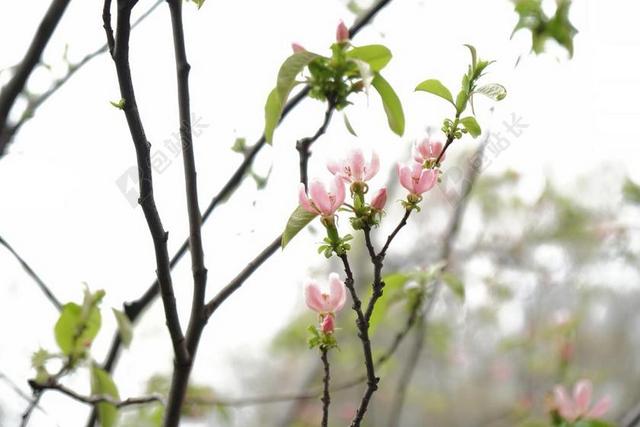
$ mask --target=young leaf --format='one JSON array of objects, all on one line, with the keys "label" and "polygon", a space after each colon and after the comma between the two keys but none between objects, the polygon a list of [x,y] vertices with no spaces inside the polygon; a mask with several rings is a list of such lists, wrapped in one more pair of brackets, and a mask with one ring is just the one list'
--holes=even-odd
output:
[{"label": "young leaf", "polygon": [[477,60],[477,53],[475,47],[469,44],[464,44],[469,50],[471,54],[472,60],[472,69],[474,69],[476,68]]},{"label": "young leaf", "polygon": [[272,145],[273,133],[280,119],[281,114],[283,106],[283,104],[280,99],[277,89],[273,89],[270,93],[268,97],[267,101],[265,105],[265,126],[264,133],[266,141]]},{"label": "young leaf", "polygon": [[124,110],[125,106],[125,99],[121,99],[118,101],[109,101],[112,106],[121,110]]},{"label": "young leaf", "polygon": [[356,137],[358,136],[355,131],[350,122],[345,112],[343,115],[344,123],[349,133]]},{"label": "young leaf", "polygon": [[507,91],[505,87],[496,83],[488,84],[475,89],[474,93],[482,94],[486,96],[495,101],[500,101],[504,99],[507,95]]},{"label": "young leaf", "polygon": [[296,235],[318,215],[311,213],[299,206],[291,215],[287,223],[284,231],[282,235],[281,246],[283,249],[293,238]]},{"label": "young leaf", "polygon": [[383,104],[391,130],[399,136],[403,136],[405,125],[405,119],[401,103],[397,95],[393,89],[385,79],[379,74],[376,75],[371,83],[381,96]]},{"label": "young leaf", "polygon": [[117,322],[118,332],[121,340],[124,346],[128,348],[132,340],[133,334],[133,330],[132,325],[130,320],[125,313],[119,310],[113,309],[112,310],[115,316]]},{"label": "young leaf", "polygon": [[286,59],[280,68],[277,79],[277,84],[276,88],[282,104],[285,103],[291,90],[296,84],[296,76],[303,71],[306,66],[315,59],[319,57],[319,55],[306,51],[295,53]]},{"label": "young leaf", "polygon": [[75,348],[75,340],[79,329],[81,325],[81,315],[82,309],[78,304],[72,303],[68,303],[63,306],[62,311],[55,325],[54,330],[55,338],[58,345],[63,354],[70,355]]},{"label": "young leaf", "polygon": [[[94,363],[91,366],[91,391],[92,395],[104,395],[109,396],[116,400],[119,400],[119,394],[116,386],[108,373],[100,368]],[[116,425],[118,414],[118,410],[114,405],[107,403],[101,403],[97,405],[98,413],[98,418],[101,427],[112,427]]]},{"label": "young leaf", "polygon": [[465,128],[473,138],[475,138],[481,134],[481,129],[474,117],[470,116],[460,119],[460,122]]},{"label": "young leaf", "polygon": [[373,72],[378,72],[384,68],[392,58],[392,54],[388,48],[382,45],[366,45],[368,46],[356,47],[346,53],[346,57],[350,59],[357,59],[365,62],[369,64]]},{"label": "young leaf", "polygon": [[428,92],[438,96],[448,101],[455,106],[452,95],[448,88],[442,84],[439,80],[435,79],[430,79],[422,82],[423,83],[418,84],[415,90],[418,91],[418,90]]},{"label": "young leaf", "polygon": [[450,272],[444,272],[442,275],[442,279],[446,285],[450,288],[451,291],[463,301],[464,301],[465,297],[465,290],[464,285],[461,280]]},{"label": "young leaf", "polygon": [[469,94],[463,88],[458,94],[456,98],[456,104],[455,102],[456,109],[458,113],[462,113],[465,110],[467,102],[469,98]]}]

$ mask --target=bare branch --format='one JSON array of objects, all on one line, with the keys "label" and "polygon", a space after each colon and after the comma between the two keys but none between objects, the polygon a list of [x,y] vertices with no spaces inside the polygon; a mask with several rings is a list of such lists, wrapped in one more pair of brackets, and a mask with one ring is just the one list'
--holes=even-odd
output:
[{"label": "bare branch", "polygon": [[128,398],[124,400],[119,400],[107,395],[97,395],[87,396],[81,395],[57,382],[51,382],[44,384],[39,384],[34,381],[28,381],[34,391],[54,390],[66,395],[77,401],[94,406],[103,403],[111,404],[117,408],[129,406],[153,403],[159,403],[164,404],[162,397],[158,395],[154,395]]},{"label": "bare branch", "polygon": [[39,63],[43,52],[65,11],[70,1],[71,0],[53,0],[41,22],[26,54],[10,81],[5,85],[0,93],[0,157],[4,154],[9,141],[7,129],[8,119],[9,113],[17,98],[24,89],[28,78],[33,70]]},{"label": "bare branch", "polygon": [[8,243],[0,236],[0,244],[6,247],[9,252],[17,259],[23,268],[27,273],[35,282],[45,295],[48,300],[53,304],[58,311],[62,310],[62,305],[50,289],[42,280],[33,270],[29,265]]}]

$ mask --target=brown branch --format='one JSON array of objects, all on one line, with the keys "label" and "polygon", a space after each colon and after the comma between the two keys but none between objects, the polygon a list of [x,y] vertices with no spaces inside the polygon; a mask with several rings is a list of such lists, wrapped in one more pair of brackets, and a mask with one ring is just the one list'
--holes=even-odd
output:
[{"label": "brown branch", "polygon": [[323,382],[323,395],[321,399],[322,405],[322,410],[323,414],[321,426],[324,427],[328,427],[329,415],[329,407],[331,402],[329,385],[330,381],[330,365],[328,359],[328,349],[324,346],[320,347],[321,354],[321,358],[323,366],[324,371]]},{"label": "brown branch", "polygon": [[190,70],[190,65],[187,60],[182,13],[183,0],[167,0],[170,11],[176,67],[180,124],[180,132],[182,145],[189,225],[189,244],[192,263],[193,284],[194,288],[190,320],[186,335],[186,345],[189,358],[184,360],[176,359],[164,419],[164,427],[177,427],[180,421],[181,411],[201,334],[207,321],[204,310],[207,276],[207,271],[204,264],[204,254],[201,234],[202,220],[198,199],[197,186],[197,177],[191,125],[190,98],[188,77]]},{"label": "brown branch", "polygon": [[177,311],[171,276],[170,262],[167,247],[168,234],[164,229],[155,202],[153,194],[153,181],[150,157],[150,144],[147,140],[137,106],[129,62],[130,17],[133,4],[128,0],[118,0],[117,29],[113,56],[120,88],[121,97],[125,102],[123,108],[136,153],[140,186],[140,197],[138,202],[141,206],[153,241],[156,260],[158,281],[161,292],[166,321],[177,361],[187,360],[188,356]]},{"label": "brown branch", "polygon": [[[107,42],[105,44],[94,51],[85,55],[80,61],[68,65],[68,69],[66,74],[60,78],[55,80],[48,89],[44,92],[27,100],[27,105],[23,113],[16,123],[10,126],[7,125],[6,130],[5,137],[8,143],[12,140],[19,131],[23,125],[33,117],[40,106],[54,94],[63,86],[82,68],[93,59],[110,50]],[[158,0],[148,9],[132,24],[131,29],[133,29],[139,24],[159,6],[165,0]]]},{"label": "brown branch", "polygon": [[367,378],[367,387],[361,401],[355,416],[350,427],[359,427],[366,412],[368,405],[373,394],[377,390],[379,379],[375,373],[375,366],[372,355],[371,344],[368,333],[369,325],[362,310],[361,303],[354,285],[354,277],[346,254],[338,255],[343,263],[346,276],[345,285],[351,294],[353,302],[352,308],[356,314],[356,324],[358,331],[358,336],[361,341],[364,355]]},{"label": "brown branch", "polygon": [[307,188],[308,182],[308,164],[311,154],[310,149],[311,145],[325,133],[330,121],[335,108],[334,103],[330,100],[329,100],[323,123],[313,136],[304,138],[297,141],[296,148],[299,154],[299,168],[300,180]]},{"label": "brown branch", "polygon": [[53,304],[58,311],[62,310],[62,305],[49,288],[42,280],[33,270],[29,265],[8,243],[0,236],[0,244],[4,246],[18,261],[27,273],[35,282],[45,295],[48,300]]},{"label": "brown branch", "polygon": [[70,1],[71,0],[53,0],[50,5],[38,28],[34,37],[24,57],[10,81],[3,87],[0,93],[0,157],[5,153],[10,137],[8,129],[8,116],[17,98],[23,91],[29,76],[40,61],[43,52],[62,17]]},{"label": "brown branch", "polygon": [[29,384],[35,392],[36,391],[41,392],[45,390],[54,390],[68,396],[77,401],[94,406],[103,403],[111,404],[117,408],[129,406],[153,403],[160,403],[164,404],[162,397],[158,395],[154,395],[128,398],[124,400],[114,399],[113,397],[106,395],[98,395],[86,396],[79,394],[72,390],[56,382],[49,382],[44,384],[40,384],[30,379]]},{"label": "brown branch", "polygon": [[115,41],[112,27],[111,22],[111,8],[112,0],[104,0],[103,12],[102,16],[103,20],[103,27],[105,31],[107,40],[107,47],[110,54],[113,57]]}]

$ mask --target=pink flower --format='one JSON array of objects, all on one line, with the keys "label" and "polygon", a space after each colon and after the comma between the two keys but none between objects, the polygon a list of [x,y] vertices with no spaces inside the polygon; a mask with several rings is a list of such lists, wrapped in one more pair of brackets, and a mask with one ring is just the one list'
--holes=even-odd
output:
[{"label": "pink flower", "polygon": [[349,31],[343,21],[340,21],[336,31],[336,39],[338,43],[344,43],[348,41],[349,39]]},{"label": "pink flower", "polygon": [[307,196],[305,189],[304,184],[300,184],[299,193],[299,200],[300,206],[308,212],[318,214],[324,217],[332,217],[344,202],[345,196],[344,182],[340,178],[336,176],[333,181],[329,192],[323,183],[317,180],[313,180],[309,186],[309,191],[310,197]]},{"label": "pink flower", "polygon": [[575,384],[573,391],[573,397],[570,397],[564,387],[559,385],[554,388],[554,400],[555,406],[561,416],[567,421],[572,422],[578,419],[596,419],[601,417],[607,412],[611,405],[611,401],[608,397],[604,397],[591,407],[592,393],[592,385],[591,381],[584,379]]},{"label": "pink flower", "polygon": [[[420,143],[416,144],[414,152],[414,160],[419,163],[422,164],[429,160],[435,161],[439,156],[443,149],[443,145],[442,142],[432,140],[432,139],[424,138]],[[445,156],[443,154],[441,160],[444,160]]]},{"label": "pink flower", "polygon": [[371,207],[374,209],[379,211],[383,210],[387,200],[387,191],[385,187],[383,187],[375,194],[371,202]]},{"label": "pink flower", "polygon": [[306,50],[303,46],[295,42],[291,44],[292,49],[294,53],[298,53],[305,52]]},{"label": "pink flower", "polygon": [[323,317],[320,328],[322,332],[326,334],[330,334],[334,332],[335,328],[335,320],[333,314],[328,314]]},{"label": "pink flower", "polygon": [[346,292],[345,285],[340,279],[337,273],[331,273],[329,276],[329,288],[327,293],[325,289],[321,289],[320,285],[316,281],[309,279],[304,286],[305,300],[307,305],[311,310],[315,311],[324,316],[335,313],[343,308],[346,300]]},{"label": "pink flower", "polygon": [[368,164],[361,149],[354,149],[345,160],[340,162],[332,161],[328,162],[327,166],[330,172],[336,176],[339,176],[347,182],[354,183],[360,183],[368,181],[376,175],[380,167],[378,154],[372,151],[371,159]]},{"label": "pink flower", "polygon": [[412,194],[418,196],[434,187],[438,178],[438,171],[433,169],[423,169],[422,164],[414,163],[413,166],[401,165],[398,166],[398,174],[401,185],[405,188]]}]

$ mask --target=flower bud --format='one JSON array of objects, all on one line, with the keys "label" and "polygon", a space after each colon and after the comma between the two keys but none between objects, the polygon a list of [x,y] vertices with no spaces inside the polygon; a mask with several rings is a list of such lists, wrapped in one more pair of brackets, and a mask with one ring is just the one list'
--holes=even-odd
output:
[{"label": "flower bud", "polygon": [[306,50],[303,46],[295,42],[291,44],[292,49],[294,54],[297,53],[305,52]]},{"label": "flower bud", "polygon": [[322,332],[326,334],[330,334],[334,332],[335,328],[334,316],[332,314],[328,314],[323,317],[321,324],[321,328]]},{"label": "flower bud", "polygon": [[387,200],[387,192],[385,187],[384,187],[377,191],[373,198],[371,202],[371,207],[376,210],[380,211],[383,210]]},{"label": "flower bud", "polygon": [[348,41],[349,39],[349,31],[343,21],[340,21],[336,31],[336,39],[338,43],[344,43]]}]

